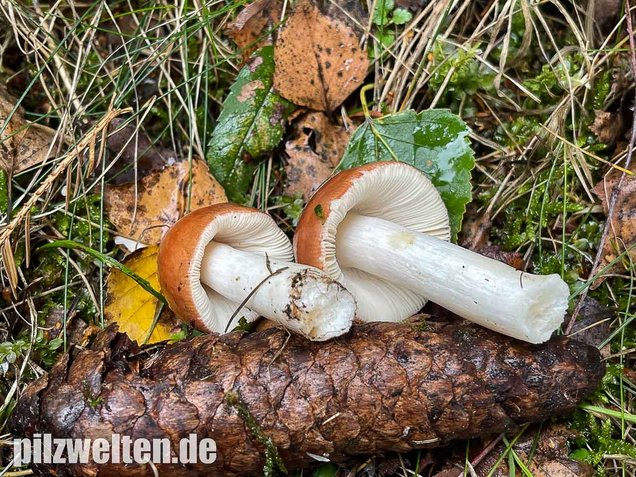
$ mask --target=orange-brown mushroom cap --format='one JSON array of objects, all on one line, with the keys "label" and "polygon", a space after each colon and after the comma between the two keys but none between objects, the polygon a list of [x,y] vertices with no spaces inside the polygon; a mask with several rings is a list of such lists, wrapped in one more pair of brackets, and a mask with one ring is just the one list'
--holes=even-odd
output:
[{"label": "orange-brown mushroom cap", "polygon": [[388,301],[402,304],[409,314],[418,311],[426,301],[419,295],[356,269],[341,269],[336,256],[336,241],[338,226],[350,212],[365,216],[380,218],[406,227],[413,231],[428,234],[446,241],[450,240],[450,228],[447,210],[436,188],[424,174],[414,167],[404,163],[391,161],[372,163],[340,172],[322,185],[307,204],[300,218],[293,241],[297,262],[323,269],[332,278],[340,282],[353,293],[357,300],[360,313],[364,320],[364,308],[382,307]]},{"label": "orange-brown mushroom cap", "polygon": [[214,300],[228,300],[200,284],[200,269],[206,246],[212,241],[226,244],[240,250],[265,254],[273,260],[293,262],[293,250],[288,238],[277,226],[271,217],[257,210],[229,203],[213,205],[195,210],[178,221],[166,234],[161,241],[158,257],[159,279],[162,291],[172,310],[180,317],[202,331],[224,331],[224,324],[216,322],[214,310]]}]

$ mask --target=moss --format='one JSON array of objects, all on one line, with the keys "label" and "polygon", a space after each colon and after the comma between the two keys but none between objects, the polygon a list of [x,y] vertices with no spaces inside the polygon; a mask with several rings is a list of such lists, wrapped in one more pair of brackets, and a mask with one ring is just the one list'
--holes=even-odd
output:
[{"label": "moss", "polygon": [[608,70],[602,72],[597,78],[595,82],[593,87],[592,102],[592,108],[595,110],[600,110],[604,108],[606,100],[611,90],[612,83],[612,79],[611,72]]},{"label": "moss", "polygon": [[251,414],[245,403],[241,401],[239,394],[234,392],[228,392],[225,396],[226,403],[236,409],[239,415],[254,438],[265,447],[265,465],[263,471],[264,477],[271,477],[275,475],[277,471],[287,474],[287,471],[275,445],[270,437],[266,435]]},{"label": "moss", "polygon": [[312,477],[337,477],[339,468],[338,466],[332,463],[326,463],[318,466],[311,474]]},{"label": "moss", "polygon": [[285,214],[286,218],[290,220],[293,227],[296,227],[299,219],[304,207],[304,200],[300,192],[290,196],[285,195],[275,196],[272,199],[273,204],[282,208],[283,213]]},{"label": "moss", "polygon": [[[447,107],[457,114],[461,111],[462,117],[473,117],[477,110],[477,106],[474,102],[473,97],[477,92],[494,92],[494,82],[495,74],[475,58],[481,45],[477,43],[467,50],[455,47],[439,40],[435,45],[432,56],[431,75],[429,79],[429,84],[432,92],[437,93],[444,85],[444,91],[438,104],[439,107]],[[447,84],[445,79],[450,75]]]},{"label": "moss", "polygon": [[508,147],[512,148],[520,144],[525,144],[535,136],[541,132],[541,128],[542,122],[540,117],[523,115],[512,120],[512,121],[505,125],[506,131],[504,131],[504,126],[498,126],[493,137],[498,143],[507,145]]},{"label": "moss", "polygon": [[[99,240],[101,227],[103,243],[107,243],[110,238],[109,234],[106,228],[109,224],[103,224],[104,220],[101,213],[101,196],[97,195],[89,195],[84,198],[76,205],[74,214],[59,212],[54,215],[52,221],[56,228],[65,238],[74,240],[83,244],[90,246],[94,246]],[[103,229],[100,224],[104,225]]]},{"label": "moss", "polygon": [[509,206],[504,209],[502,223],[500,227],[494,229],[493,233],[499,242],[506,250],[511,251],[528,244],[539,240],[539,233],[544,229],[551,226],[565,211],[568,215],[582,211],[585,207],[579,198],[571,192],[564,198],[564,178],[566,174],[570,178],[573,172],[569,165],[562,165],[554,170],[544,170],[538,174],[533,184],[526,184],[518,188],[517,197]]},{"label": "moss", "polygon": [[[522,69],[530,68],[528,64],[530,57],[534,56],[534,51],[531,49],[526,50],[524,57],[519,56],[520,52],[520,48],[523,42],[523,38],[526,30],[526,25],[524,15],[521,9],[517,9],[512,15],[510,27],[510,32],[507,56],[508,61],[512,61],[517,65],[522,64]],[[492,52],[492,57],[497,61],[499,61],[502,52],[503,42],[500,42]]]},{"label": "moss", "polygon": [[577,448],[571,453],[570,457],[576,460],[583,461],[595,466],[597,476],[613,475],[607,473],[603,465],[606,455],[621,455],[636,459],[636,446],[622,439],[619,428],[614,425],[611,419],[606,418],[602,419],[582,410],[578,410],[575,414],[572,421],[573,428],[579,432],[579,436],[574,443]]},{"label": "moss", "polygon": [[242,316],[239,320],[238,325],[231,330],[234,331],[244,331],[249,333],[254,331],[256,329],[257,323],[258,322],[248,322],[246,318]]},{"label": "moss", "polygon": [[[62,350],[63,341],[59,338],[48,340],[46,339],[42,330],[39,330],[34,340],[25,332],[19,337],[13,341],[0,343],[0,376],[5,376],[11,373],[12,366],[20,366],[25,356],[30,352],[32,360],[39,363],[43,368],[47,369],[51,367],[57,358],[58,353]],[[27,377],[37,377],[28,366],[25,370]]]},{"label": "moss", "polygon": [[[570,88],[570,84],[573,86],[580,83],[582,79],[581,67],[583,62],[582,56],[577,53],[563,56],[562,61],[557,62],[553,65],[545,64],[543,65],[539,74],[532,78],[526,80],[522,83],[526,88],[537,96],[544,103],[550,104],[561,99],[562,95]],[[535,102],[529,99],[533,103]]]},{"label": "moss", "polygon": [[41,285],[46,288],[53,288],[63,281],[66,260],[64,256],[58,253],[57,253],[51,251],[38,254],[38,258],[36,264],[36,268],[41,279]]}]

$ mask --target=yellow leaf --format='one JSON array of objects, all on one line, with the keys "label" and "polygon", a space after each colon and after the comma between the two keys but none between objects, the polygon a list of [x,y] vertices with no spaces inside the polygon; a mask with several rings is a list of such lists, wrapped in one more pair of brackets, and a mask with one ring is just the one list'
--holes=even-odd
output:
[{"label": "yellow leaf", "polygon": [[[105,314],[107,321],[117,323],[121,332],[125,332],[129,337],[141,344],[168,340],[183,324],[151,294],[145,290],[131,278],[118,270],[112,269],[108,277],[106,285],[106,295]],[[132,253],[125,258],[123,264],[139,276],[147,281],[156,290],[160,289],[157,271],[157,262],[158,246],[151,246]],[[153,330],[153,323],[158,312],[162,313]],[[148,339],[151,328],[153,332]]]}]

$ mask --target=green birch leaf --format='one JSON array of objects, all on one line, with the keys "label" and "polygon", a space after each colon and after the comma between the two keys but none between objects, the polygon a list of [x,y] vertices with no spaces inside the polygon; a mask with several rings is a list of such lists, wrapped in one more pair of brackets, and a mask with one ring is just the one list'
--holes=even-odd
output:
[{"label": "green birch leaf", "polygon": [[468,138],[469,128],[459,117],[445,110],[430,110],[417,113],[411,110],[385,116],[379,119],[368,118],[355,132],[351,138],[338,169],[342,170],[373,162],[396,160],[411,164],[427,175],[439,191],[448,210],[453,240],[455,240],[460,229],[466,204],[472,200],[471,185],[471,171],[475,164],[474,157]]},{"label": "green birch leaf", "polygon": [[257,164],[279,144],[283,136],[285,120],[296,106],[274,93],[273,86],[274,60],[272,46],[266,46],[256,52],[245,67],[240,71],[225,101],[208,145],[207,159],[210,170],[217,180],[223,185],[229,199],[234,202],[244,203]]},{"label": "green birch leaf", "polygon": [[386,26],[389,22],[388,17],[391,12],[395,6],[395,0],[377,0],[374,10],[373,17],[373,23],[379,26]]},{"label": "green birch leaf", "polygon": [[392,18],[392,23],[396,25],[402,25],[407,23],[412,20],[413,16],[409,10],[402,8],[397,8],[393,11]]}]

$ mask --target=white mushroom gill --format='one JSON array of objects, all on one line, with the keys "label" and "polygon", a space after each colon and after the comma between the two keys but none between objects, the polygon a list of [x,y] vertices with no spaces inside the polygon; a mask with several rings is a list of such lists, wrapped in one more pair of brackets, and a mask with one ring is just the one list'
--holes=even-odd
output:
[{"label": "white mushroom gill", "polygon": [[456,314],[483,326],[513,337],[534,343],[545,342],[561,324],[568,306],[569,292],[567,284],[557,275],[540,276],[519,271],[505,264],[450,243],[422,233],[415,232],[387,220],[350,213],[339,225],[336,240],[336,255],[339,266],[343,269],[358,269],[410,290],[442,306]]}]

